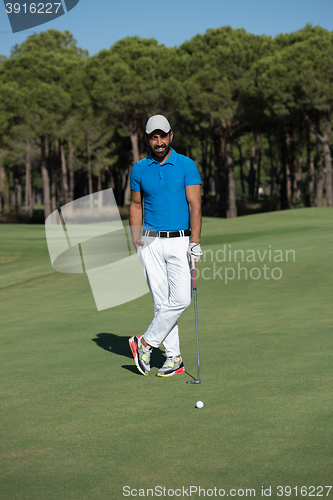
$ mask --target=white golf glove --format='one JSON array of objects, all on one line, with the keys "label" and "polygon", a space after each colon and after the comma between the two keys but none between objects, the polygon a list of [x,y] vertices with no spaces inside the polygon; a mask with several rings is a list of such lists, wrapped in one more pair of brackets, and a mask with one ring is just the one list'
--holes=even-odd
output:
[{"label": "white golf glove", "polygon": [[200,244],[198,244],[194,242],[191,242],[188,249],[188,257],[191,263],[192,261],[195,263],[199,262],[203,254],[202,250],[201,249]]}]

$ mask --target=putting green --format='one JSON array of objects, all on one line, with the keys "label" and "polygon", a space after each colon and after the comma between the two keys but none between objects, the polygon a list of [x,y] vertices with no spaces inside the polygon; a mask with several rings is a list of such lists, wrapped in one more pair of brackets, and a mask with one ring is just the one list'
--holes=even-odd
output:
[{"label": "putting green", "polygon": [[[333,208],[314,208],[248,216],[230,220],[208,218],[204,219],[202,245],[206,255],[198,265],[197,291],[202,385],[187,385],[190,375],[196,376],[196,341],[193,303],[180,319],[181,346],[187,374],[165,379],[153,376],[165,358],[160,350],[154,351],[151,376],[143,377],[136,371],[128,345],[129,337],[146,329],[152,318],[153,309],[150,294],[113,309],[97,312],[86,275],[66,275],[55,272],[50,265],[43,226],[5,225],[0,226],[0,264],[1,318],[0,343],[1,401],[0,500],[101,500],[126,498],[130,491],[138,497],[185,498],[222,497],[254,497],[262,497],[262,490],[271,487],[271,498],[286,498],[289,491],[277,487],[292,487],[290,498],[326,495],[329,488],[318,489],[332,484],[332,390],[332,280]],[[205,402],[203,410],[194,408],[197,400]]]}]

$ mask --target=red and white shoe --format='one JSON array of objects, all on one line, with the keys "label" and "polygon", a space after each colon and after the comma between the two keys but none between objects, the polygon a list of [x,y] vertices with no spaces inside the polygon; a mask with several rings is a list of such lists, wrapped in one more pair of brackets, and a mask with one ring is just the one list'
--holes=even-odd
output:
[{"label": "red and white shoe", "polygon": [[150,358],[153,348],[150,346],[144,347],[140,340],[143,335],[139,335],[129,338],[129,345],[133,355],[135,363],[140,373],[146,376],[150,374]]},{"label": "red and white shoe", "polygon": [[167,377],[186,372],[185,371],[185,370],[182,357],[181,356],[177,356],[175,357],[171,357],[167,358],[164,364],[158,371],[156,375],[162,377]]}]

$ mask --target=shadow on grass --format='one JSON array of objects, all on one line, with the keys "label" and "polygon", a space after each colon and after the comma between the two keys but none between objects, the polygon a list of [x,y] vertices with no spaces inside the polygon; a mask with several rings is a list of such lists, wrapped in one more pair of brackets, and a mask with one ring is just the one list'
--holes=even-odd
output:
[{"label": "shadow on grass", "polygon": [[189,381],[193,382],[191,381],[196,380],[196,377],[191,374],[185,370],[185,374],[189,377],[191,377],[191,380]]},{"label": "shadow on grass", "polygon": [[[133,365],[123,365],[122,367],[134,373],[140,374],[139,373],[135,365],[131,351],[129,346],[128,341],[130,337],[124,337],[111,333],[100,333],[95,336],[97,337],[92,339],[98,346],[105,350],[118,355],[127,357],[133,361]],[[160,368],[163,364],[165,360],[165,356],[163,354],[160,349],[153,349],[150,363],[151,367],[155,367]]]}]

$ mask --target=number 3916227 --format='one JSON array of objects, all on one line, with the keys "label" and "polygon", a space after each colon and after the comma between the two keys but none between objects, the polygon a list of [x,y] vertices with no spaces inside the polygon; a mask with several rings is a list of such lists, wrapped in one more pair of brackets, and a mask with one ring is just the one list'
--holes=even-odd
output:
[{"label": "number 3916227", "polygon": [[53,3],[55,4],[49,3],[32,3],[28,6],[27,3],[22,4],[16,3],[6,3],[6,10],[7,14],[16,13],[16,14],[20,13],[43,14],[50,14],[57,13],[62,3]]},{"label": "number 3916227", "polygon": [[290,496],[292,493],[294,496],[313,497],[321,497],[328,496],[333,486],[311,486],[307,487],[307,486],[298,487],[282,486],[277,486],[277,496]]}]

